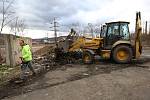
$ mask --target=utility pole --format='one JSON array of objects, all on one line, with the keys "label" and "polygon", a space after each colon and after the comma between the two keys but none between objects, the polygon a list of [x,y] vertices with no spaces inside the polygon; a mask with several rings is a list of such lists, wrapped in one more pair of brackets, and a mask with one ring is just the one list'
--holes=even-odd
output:
[{"label": "utility pole", "polygon": [[147,35],[147,22],[146,20],[145,27],[145,35]]},{"label": "utility pole", "polygon": [[53,26],[49,28],[54,28],[50,31],[54,31],[55,44],[57,48],[58,47],[57,38],[57,33],[58,29],[56,28],[60,27],[58,25],[57,19],[58,18],[54,17],[53,22],[50,24],[53,24]]},{"label": "utility pole", "polygon": [[141,29],[143,30],[143,36],[145,33],[145,28]]},{"label": "utility pole", "polygon": [[149,23],[149,36],[150,34],[150,21]]}]

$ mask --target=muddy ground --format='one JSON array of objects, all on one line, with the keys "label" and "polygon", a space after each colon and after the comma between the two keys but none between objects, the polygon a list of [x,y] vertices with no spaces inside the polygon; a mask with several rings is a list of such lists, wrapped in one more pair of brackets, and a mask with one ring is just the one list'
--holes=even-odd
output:
[{"label": "muddy ground", "polygon": [[[98,61],[94,64],[90,65],[85,65],[81,63],[70,64],[62,65],[56,65],[56,68],[52,70],[52,69],[47,68],[35,76],[34,77],[30,76],[28,80],[24,83],[20,84],[16,84],[12,81],[11,81],[7,84],[0,87],[0,99],[17,100],[19,100],[20,96],[24,98],[20,99],[21,100],[33,100],[38,99],[36,100],[41,100],[38,96],[41,90],[42,91],[49,91],[46,89],[50,89],[54,87],[61,86],[62,86],[64,90],[65,86],[63,87],[62,85],[68,84],[72,84],[72,82],[76,82],[78,80],[89,79],[89,81],[91,77],[101,77],[102,75],[106,75],[108,76],[112,74],[113,73],[123,72],[123,74],[125,69],[127,71],[126,74],[130,74],[133,76],[133,80],[134,80],[134,76],[137,77],[135,73],[136,72],[140,71],[143,75],[145,74],[150,77],[150,75],[145,73],[147,73],[148,70],[150,73],[150,49],[148,48],[149,49],[146,48],[143,53],[143,54],[139,60],[133,60],[132,63],[128,64],[116,64],[110,61]],[[53,100],[70,100],[65,98],[65,96],[61,98],[62,95],[58,93],[58,95],[61,97],[59,98]],[[28,96],[26,95],[34,93],[32,94],[37,95],[36,97]],[[106,81],[110,82],[114,79],[113,78]],[[55,96],[52,95],[52,97],[58,97],[56,92]],[[83,95],[83,98],[79,100],[86,100]],[[122,77],[118,77],[116,78],[121,80]],[[45,96],[48,96],[50,94],[45,94]],[[97,81],[92,81],[95,83],[97,83]],[[45,98],[46,99],[43,98],[43,100],[49,100]],[[97,87],[96,86],[92,88],[99,88]],[[93,100],[99,100],[97,99],[90,99]],[[110,100],[116,100],[114,99],[107,99]],[[102,100],[106,100],[104,97]],[[144,100],[149,100],[150,98],[146,99]],[[106,87],[108,88],[110,84],[107,86]],[[127,100],[129,99],[125,99],[123,100]],[[83,87],[78,86],[81,88]],[[125,87],[127,88],[131,87],[129,86],[130,87]],[[124,77],[126,77],[125,74]],[[108,96],[106,95],[105,95],[106,97]]]}]

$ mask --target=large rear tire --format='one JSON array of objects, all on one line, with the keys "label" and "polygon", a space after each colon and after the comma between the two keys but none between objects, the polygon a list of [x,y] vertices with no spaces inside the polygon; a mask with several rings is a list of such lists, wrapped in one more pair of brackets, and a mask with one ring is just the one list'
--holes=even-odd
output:
[{"label": "large rear tire", "polygon": [[113,51],[112,54],[113,60],[117,63],[127,63],[131,62],[133,54],[132,50],[133,49],[128,46],[122,45],[121,46],[117,46]]},{"label": "large rear tire", "polygon": [[84,52],[83,53],[83,57],[82,57],[84,65],[85,64],[92,64],[94,61],[94,55],[91,53],[86,51]]}]

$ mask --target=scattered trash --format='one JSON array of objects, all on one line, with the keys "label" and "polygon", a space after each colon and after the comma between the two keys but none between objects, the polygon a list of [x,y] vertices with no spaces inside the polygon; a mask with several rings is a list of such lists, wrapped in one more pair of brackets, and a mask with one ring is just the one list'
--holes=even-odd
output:
[{"label": "scattered trash", "polygon": [[88,76],[90,74],[84,73],[83,74],[84,76]]},{"label": "scattered trash", "polygon": [[45,96],[48,96],[50,94],[46,93]]},{"label": "scattered trash", "polygon": [[98,67],[95,67],[95,70],[98,70]]},{"label": "scattered trash", "polygon": [[28,92],[32,92],[32,90],[27,90]]}]

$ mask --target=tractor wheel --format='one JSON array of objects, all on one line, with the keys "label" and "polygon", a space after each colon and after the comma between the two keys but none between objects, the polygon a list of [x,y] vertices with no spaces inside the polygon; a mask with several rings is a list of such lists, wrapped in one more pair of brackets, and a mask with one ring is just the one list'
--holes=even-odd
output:
[{"label": "tractor wheel", "polygon": [[83,59],[82,57],[84,64],[92,64],[94,60],[94,55],[89,52],[83,52]]},{"label": "tractor wheel", "polygon": [[113,51],[113,55],[112,53],[113,59],[116,63],[127,63],[131,62],[133,53],[132,54],[132,49],[128,46],[123,45],[121,46],[117,46]]}]

